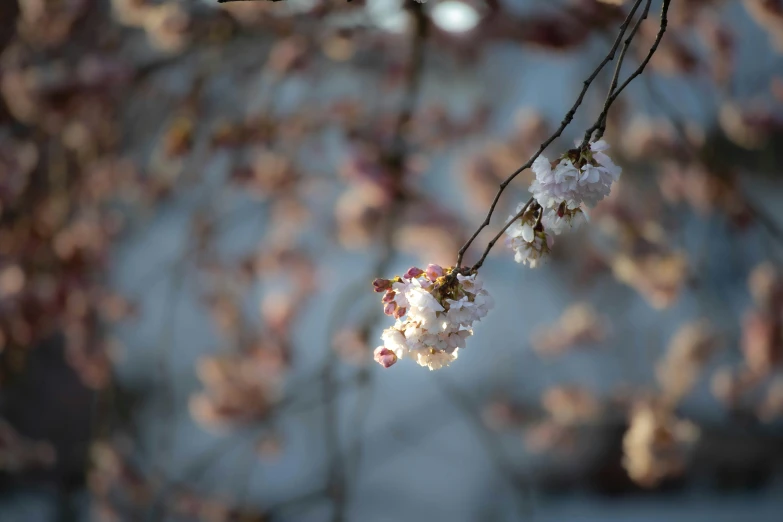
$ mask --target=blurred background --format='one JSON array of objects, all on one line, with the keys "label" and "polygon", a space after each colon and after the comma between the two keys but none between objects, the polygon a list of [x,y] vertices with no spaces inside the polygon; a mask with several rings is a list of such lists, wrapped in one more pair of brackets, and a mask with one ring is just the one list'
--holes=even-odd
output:
[{"label": "blurred background", "polygon": [[[0,521],[230,521],[780,521],[783,510],[783,235],[783,184],[783,3],[778,0],[672,0],[666,35],[647,67],[612,107],[605,137],[624,175],[582,228],[558,239],[547,262],[536,270],[514,263],[512,251],[499,241],[480,272],[496,304],[451,367],[433,373],[405,359],[386,371],[371,359],[382,329],[389,325],[370,281],[431,263],[453,266],[458,249],[484,218],[499,184],[532,155],[561,122],[587,78],[607,53],[632,3],[628,0],[295,0],[219,3],[213,0],[5,0],[0,3]],[[570,147],[601,111],[612,74],[612,63],[596,78],[569,128],[546,151],[551,160]],[[528,199],[529,170],[509,184],[492,221],[464,257],[472,264],[518,203]],[[622,78],[639,66],[658,32],[661,1],[655,1],[629,50]]]}]

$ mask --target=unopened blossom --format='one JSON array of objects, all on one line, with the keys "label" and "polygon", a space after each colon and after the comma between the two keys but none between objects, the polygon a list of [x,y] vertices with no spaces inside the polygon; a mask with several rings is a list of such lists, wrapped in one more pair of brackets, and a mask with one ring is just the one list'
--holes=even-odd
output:
[{"label": "unopened blossom", "polygon": [[383,346],[379,346],[374,352],[374,357],[375,361],[382,365],[384,368],[388,368],[397,362],[398,358],[395,352]]},{"label": "unopened blossom", "polygon": [[[466,339],[472,335],[472,324],[485,316],[493,304],[492,299],[474,275],[453,274],[454,268],[443,268],[438,265],[429,265],[426,271],[413,267],[402,276],[391,280],[391,288],[386,291],[382,300],[385,312],[397,319],[394,325],[382,333],[383,346],[376,348],[375,361],[387,368],[403,357],[411,358],[419,364],[433,370],[447,366],[458,357],[458,350],[465,347]],[[383,279],[373,283],[376,290],[390,286]]]},{"label": "unopened blossom", "polygon": [[429,280],[434,282],[437,278],[442,276],[444,272],[442,267],[438,265],[434,264],[430,264],[425,271],[426,275]]}]

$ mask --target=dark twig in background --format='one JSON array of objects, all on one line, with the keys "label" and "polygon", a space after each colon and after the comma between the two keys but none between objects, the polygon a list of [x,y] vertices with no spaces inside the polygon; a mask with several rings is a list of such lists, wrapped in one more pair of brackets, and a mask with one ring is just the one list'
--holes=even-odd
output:
[{"label": "dark twig in background", "polygon": [[[362,289],[367,281],[374,274],[386,272],[396,252],[394,241],[394,216],[403,209],[407,199],[403,187],[407,155],[405,133],[412,119],[421,88],[428,23],[422,4],[415,2],[408,5],[414,20],[411,44],[411,53],[400,111],[393,131],[389,150],[382,158],[391,173],[393,194],[392,203],[382,220],[381,241],[381,253],[369,277],[363,279],[358,283]],[[361,435],[366,418],[369,413],[372,399],[371,386],[372,372],[366,367],[359,370],[358,402],[350,422],[349,433],[356,434],[357,440],[351,445],[352,451],[343,458],[340,449],[339,432],[339,403],[333,399],[336,392],[334,377],[335,360],[327,350],[324,366],[323,386],[325,406],[324,416],[327,453],[329,459],[327,483],[327,490],[333,502],[332,521],[337,522],[345,520],[350,487],[348,472],[352,473],[352,483],[357,483],[364,443]],[[359,330],[360,339],[369,339],[371,332],[381,315],[374,310],[368,314]],[[330,323],[333,328],[341,321],[334,321]],[[333,335],[329,335],[327,342],[332,342]],[[345,469],[349,463],[351,470]]]}]

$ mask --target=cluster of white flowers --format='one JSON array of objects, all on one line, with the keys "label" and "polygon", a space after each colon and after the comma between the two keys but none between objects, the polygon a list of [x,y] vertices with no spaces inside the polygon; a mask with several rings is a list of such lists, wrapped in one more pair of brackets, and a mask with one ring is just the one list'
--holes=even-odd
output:
[{"label": "cluster of white flowers", "polygon": [[473,334],[472,324],[485,316],[494,303],[492,299],[474,274],[466,275],[452,273],[454,269],[431,264],[426,271],[415,267],[407,271],[403,276],[392,279],[376,279],[373,283],[376,292],[383,292],[384,312],[396,318],[395,326],[385,329],[381,337],[385,344],[375,349],[375,360],[385,367],[393,365],[397,360],[406,356],[413,359],[420,365],[433,370],[447,366],[458,357],[459,348],[464,348],[466,339]]},{"label": "cluster of white flowers", "polygon": [[612,183],[618,180],[622,170],[604,153],[609,147],[603,139],[590,144],[589,148],[572,150],[565,154],[554,167],[546,157],[540,155],[531,166],[536,178],[531,185],[530,190],[537,202],[545,209],[556,209],[564,202],[569,210],[578,209],[583,203],[591,208],[609,194]]},{"label": "cluster of white flowers", "polygon": [[[515,261],[535,267],[552,246],[553,237],[578,224],[584,215],[582,205],[592,207],[609,194],[612,184],[619,179],[622,170],[604,152],[609,148],[605,141],[599,140],[582,149],[569,150],[555,165],[543,156],[539,156],[531,166],[536,178],[530,186],[535,203],[507,229],[507,243],[515,251]],[[525,207],[522,203],[517,209],[517,215]]]},{"label": "cluster of white flowers", "polygon": [[[552,243],[552,237],[544,232],[543,223],[538,223],[534,212],[530,211],[525,213],[521,218],[512,223],[506,231],[508,244],[515,253],[515,261],[519,263],[528,264],[531,268],[535,268],[543,256],[548,253]],[[525,205],[524,202],[517,207],[515,215],[522,211]]]}]

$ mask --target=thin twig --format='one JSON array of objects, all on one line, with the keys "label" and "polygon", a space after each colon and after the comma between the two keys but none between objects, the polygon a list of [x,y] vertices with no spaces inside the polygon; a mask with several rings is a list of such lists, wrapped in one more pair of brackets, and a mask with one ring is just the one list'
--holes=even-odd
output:
[{"label": "thin twig", "polygon": [[[686,153],[695,161],[701,164],[705,163],[700,153],[689,139],[687,130],[682,120],[682,116],[678,108],[671,103],[663,96],[658,91],[648,78],[645,82],[648,92],[653,102],[662,110],[667,114],[682,142],[684,144]],[[769,235],[781,245],[783,245],[783,227],[767,212],[751,201],[746,193],[742,193],[742,198],[746,208],[761,226],[766,230]]]},{"label": "thin twig", "polygon": [[[406,156],[405,131],[411,120],[419,97],[421,86],[428,21],[421,4],[413,3],[410,7],[415,19],[406,87],[399,113],[393,132],[390,148],[384,159],[392,174],[394,183],[392,208],[384,218],[382,229],[382,251],[373,270],[374,274],[386,272],[395,252],[393,211],[406,203],[406,197],[402,187]],[[363,452],[363,439],[357,439],[352,446],[351,459],[341,457],[338,428],[338,402],[332,399],[336,392],[333,357],[328,355],[324,365],[323,384],[323,393],[325,404],[325,432],[326,444],[330,455],[326,490],[333,501],[332,521],[337,522],[345,519],[345,512],[350,490],[345,463],[350,460],[354,482],[356,482]],[[372,374],[365,369],[360,371],[359,381],[364,389],[359,391],[359,401],[351,420],[351,433],[361,433],[371,405],[371,392]],[[365,337],[369,335],[380,314],[372,313],[366,317],[360,333]]]},{"label": "thin twig", "polygon": [[592,136],[593,132],[598,131],[595,139],[600,139],[604,132],[606,124],[608,112],[612,102],[612,97],[617,87],[623,62],[631,43],[635,36],[641,24],[648,16],[651,0],[646,0],[645,7],[641,15],[625,40],[618,59],[603,108],[595,124],[586,130],[582,143],[580,148],[584,148]]},{"label": "thin twig", "polygon": [[506,223],[500,231],[487,245],[481,257],[476,264],[472,267],[471,271],[476,271],[482,266],[489,253],[497,241],[514,222],[522,217],[528,210],[535,200],[535,199],[531,197],[524,206],[520,212],[519,212],[509,220]]},{"label": "thin twig", "polygon": [[514,500],[521,520],[533,518],[532,499],[532,485],[517,473],[494,435],[488,430],[470,397],[447,379],[442,376],[435,380],[444,396],[453,404],[462,411],[479,440],[498,471],[519,495],[514,494]]},{"label": "thin twig", "polygon": [[668,22],[667,16],[670,0],[663,0],[661,12],[660,23],[659,29],[654,42],[645,58],[638,67],[615,91],[611,96],[609,105],[611,105],[628,85],[637,77],[642,73],[656,51],[660,43],[667,28]]},{"label": "thin twig", "polygon": [[[612,61],[628,26],[640,4],[642,0],[636,0],[631,10],[621,26],[618,34],[609,52],[587,79],[583,83],[581,91],[572,107],[566,114],[557,130],[545,141],[541,144],[538,150],[525,164],[520,167],[501,183],[487,214],[484,220],[464,245],[460,248],[456,264],[457,268],[461,268],[464,254],[482,230],[488,226],[500,198],[507,186],[522,172],[529,168],[537,158],[541,155],[548,145],[560,136],[571,122],[575,114],[582,102],[591,84],[608,62]],[[668,0],[664,3],[668,5]]]}]

